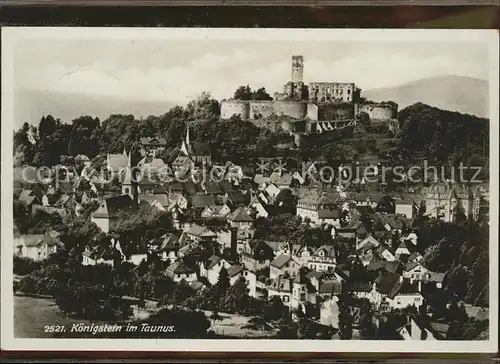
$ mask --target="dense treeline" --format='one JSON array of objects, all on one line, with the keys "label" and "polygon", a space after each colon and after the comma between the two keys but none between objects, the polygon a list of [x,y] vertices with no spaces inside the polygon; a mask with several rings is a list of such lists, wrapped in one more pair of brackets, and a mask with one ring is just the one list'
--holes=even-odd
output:
[{"label": "dense treeline", "polygon": [[432,165],[458,166],[461,161],[464,165],[488,167],[489,133],[489,120],[461,113],[442,110],[422,103],[418,103],[399,111],[399,119],[401,131],[400,151],[401,163],[418,163],[425,159]]},{"label": "dense treeline", "polygon": [[[79,117],[68,124],[49,115],[42,118],[37,127],[26,124],[14,134],[15,163],[51,166],[60,163],[65,155],[72,157],[82,153],[93,159],[105,153],[121,153],[124,148],[131,149],[140,137],[160,136],[166,138],[167,148],[161,156],[167,163],[176,158],[188,122],[191,129],[191,141],[210,144],[213,159],[217,161],[231,160],[246,164],[256,157],[281,155],[298,161],[321,157],[331,161],[343,161],[369,153],[402,165],[421,164],[424,159],[433,165],[456,166],[462,161],[465,165],[483,166],[483,178],[488,174],[489,120],[444,110],[418,103],[401,110],[399,114],[400,132],[396,139],[386,128],[366,126],[363,135],[354,135],[351,129],[334,133],[327,138],[319,137],[313,142],[305,143],[298,149],[276,147],[281,143],[291,143],[292,139],[285,133],[260,128],[250,121],[243,121],[236,116],[227,121],[220,121],[220,104],[207,93],[202,93],[197,99],[192,101],[185,107],[175,106],[162,115],[137,119],[132,115],[112,115],[102,121],[90,116]],[[235,97],[242,99],[269,99],[264,88],[254,91],[243,85],[235,93]]]},{"label": "dense treeline", "polygon": [[70,125],[49,115],[42,118],[38,126],[30,126],[27,122],[14,135],[15,164],[31,164],[37,166],[52,166],[60,163],[66,156],[74,157],[82,153],[92,159],[105,153],[121,153],[125,147],[128,151],[135,148],[140,137],[160,136],[166,138],[167,148],[161,156],[166,162],[172,161],[178,153],[181,142],[189,122],[191,131],[190,136],[192,142],[209,143],[214,160],[239,160],[253,156],[276,155],[276,144],[291,141],[290,137],[284,133],[274,133],[267,129],[259,128],[249,121],[243,121],[236,117],[226,122],[219,119],[219,103],[204,92],[198,99],[191,102],[185,107],[176,106],[161,116],[151,116],[138,120],[132,115],[112,115],[101,122],[98,118],[83,116],[73,120]]}]

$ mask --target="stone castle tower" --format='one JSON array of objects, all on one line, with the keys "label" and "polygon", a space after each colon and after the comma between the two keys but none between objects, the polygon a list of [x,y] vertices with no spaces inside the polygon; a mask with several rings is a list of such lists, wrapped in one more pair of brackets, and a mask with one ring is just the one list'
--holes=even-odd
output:
[{"label": "stone castle tower", "polygon": [[296,84],[297,83],[302,83],[303,81],[303,56],[299,55],[300,56],[292,56],[292,73],[291,82]]}]

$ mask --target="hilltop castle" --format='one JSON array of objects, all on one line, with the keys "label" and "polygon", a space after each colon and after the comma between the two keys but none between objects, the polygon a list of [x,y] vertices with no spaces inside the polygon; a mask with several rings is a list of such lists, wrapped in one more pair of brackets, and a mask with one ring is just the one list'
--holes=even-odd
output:
[{"label": "hilltop castle", "polygon": [[[222,100],[221,105],[221,118],[228,119],[234,115],[238,115],[244,120],[254,120],[268,117],[272,115],[285,116],[297,119],[307,119],[304,134],[318,133],[343,127],[354,124],[361,113],[366,113],[372,121],[383,121],[397,118],[397,105],[392,103],[361,103],[359,91],[354,83],[324,82],[311,82],[307,85],[303,82],[304,66],[304,60],[302,55],[292,56],[291,73],[291,80],[284,84],[282,93],[275,93],[273,101],[243,100]],[[294,127],[289,125],[283,125],[286,130]]]}]

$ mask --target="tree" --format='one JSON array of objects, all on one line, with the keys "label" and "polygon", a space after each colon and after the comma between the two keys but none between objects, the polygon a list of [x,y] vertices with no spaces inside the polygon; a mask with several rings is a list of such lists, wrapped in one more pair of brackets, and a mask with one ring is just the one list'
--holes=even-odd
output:
[{"label": "tree", "polygon": [[288,312],[287,308],[283,303],[279,296],[272,296],[266,303],[264,307],[263,316],[266,321],[271,321],[278,320],[286,316]]},{"label": "tree", "polygon": [[360,335],[361,339],[366,340],[370,340],[375,339],[375,328],[373,322],[373,313],[370,306],[369,302],[368,305],[363,306],[361,310],[360,325],[359,323],[360,329]]},{"label": "tree", "polygon": [[266,101],[270,101],[274,99],[267,93],[265,88],[263,86],[252,93],[252,98],[253,100]]},{"label": "tree", "polygon": [[227,289],[225,294],[222,298],[220,304],[221,309],[228,312],[239,312],[246,307],[244,306],[248,301],[248,290],[246,282],[244,278],[240,277],[236,282]]},{"label": "tree", "polygon": [[218,280],[215,286],[216,286],[217,290],[221,296],[222,295],[225,294],[228,289],[230,285],[229,277],[227,269],[224,267],[220,270]]},{"label": "tree", "polygon": [[234,94],[233,98],[237,100],[251,100],[253,95],[252,92],[252,91],[249,85],[245,85],[247,86],[241,86],[237,88]]},{"label": "tree", "polygon": [[350,340],[352,337],[353,323],[353,319],[350,308],[346,303],[340,302],[339,305],[339,334],[342,340]]},{"label": "tree", "polygon": [[280,206],[284,210],[288,212],[293,211],[295,208],[297,204],[298,198],[294,195],[290,189],[286,188],[280,191],[276,196],[275,201],[275,205]]}]

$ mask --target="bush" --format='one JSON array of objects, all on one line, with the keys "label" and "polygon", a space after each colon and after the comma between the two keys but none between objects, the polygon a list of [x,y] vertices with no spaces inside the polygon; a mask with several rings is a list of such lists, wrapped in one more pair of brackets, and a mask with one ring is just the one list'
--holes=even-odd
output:
[{"label": "bush", "polygon": [[31,273],[37,270],[41,267],[41,263],[39,262],[34,261],[33,259],[29,258],[14,256],[13,261],[13,270],[14,274],[21,275],[23,276]]}]

